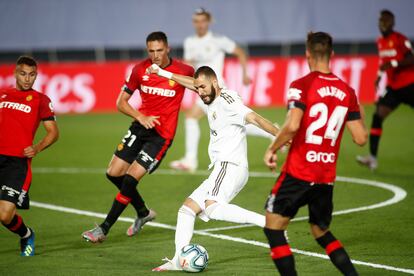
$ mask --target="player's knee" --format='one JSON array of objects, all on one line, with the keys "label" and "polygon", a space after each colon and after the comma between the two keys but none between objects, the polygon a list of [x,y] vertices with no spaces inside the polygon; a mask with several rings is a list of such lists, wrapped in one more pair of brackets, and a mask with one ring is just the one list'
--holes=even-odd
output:
[{"label": "player's knee", "polygon": [[183,205],[179,208],[178,214],[179,213],[192,216],[194,217],[196,216],[196,212],[191,208],[189,206]]},{"label": "player's knee", "polygon": [[311,233],[315,239],[317,239],[325,235],[329,230],[329,228],[327,227],[321,227],[315,224],[310,224],[310,227]]},{"label": "player's knee", "polygon": [[215,202],[215,203],[208,205],[205,210],[205,214],[211,219],[214,219],[215,215],[214,217],[214,212],[219,205],[219,203]]},{"label": "player's knee", "polygon": [[14,214],[13,210],[9,209],[0,209],[0,222],[3,224],[8,225],[12,221]]},{"label": "player's knee", "polygon": [[197,202],[190,198],[187,198],[184,202],[182,206],[191,210],[196,214],[197,214],[201,213],[202,209],[201,208]]}]

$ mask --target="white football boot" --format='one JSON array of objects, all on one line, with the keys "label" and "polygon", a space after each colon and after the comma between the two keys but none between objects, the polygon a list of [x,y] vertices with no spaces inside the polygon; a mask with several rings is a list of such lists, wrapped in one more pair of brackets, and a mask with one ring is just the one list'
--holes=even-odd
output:
[{"label": "white football boot", "polygon": [[179,264],[178,259],[178,258],[170,260],[168,258],[164,258],[163,261],[165,261],[167,262],[151,270],[155,272],[172,271],[181,271],[183,270]]},{"label": "white football boot", "polygon": [[357,161],[360,165],[368,167],[369,169],[373,171],[377,169],[378,165],[377,159],[373,156],[369,155],[365,156],[357,156],[356,159]]}]

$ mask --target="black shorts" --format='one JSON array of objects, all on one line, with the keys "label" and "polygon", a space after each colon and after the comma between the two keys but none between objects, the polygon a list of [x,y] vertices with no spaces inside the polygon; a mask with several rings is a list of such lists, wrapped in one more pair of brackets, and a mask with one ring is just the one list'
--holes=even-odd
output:
[{"label": "black shorts", "polygon": [[384,105],[392,109],[396,109],[401,103],[404,103],[409,105],[414,108],[414,84],[412,84],[405,87],[395,90],[389,87],[386,87],[386,94],[379,98],[378,103],[380,105]]},{"label": "black shorts", "polygon": [[0,155],[0,200],[8,201],[14,203],[18,209],[29,209],[29,202],[30,202],[28,193],[31,183],[32,178],[31,165],[31,159],[24,158],[4,155]]},{"label": "black shorts", "polygon": [[308,205],[309,215],[309,223],[317,225],[324,230],[328,229],[332,219],[333,205],[332,199],[333,195],[333,185],[322,183],[318,184],[305,181],[296,178],[286,173],[282,172],[278,178],[267,200],[265,208],[268,212],[274,213],[286,217],[294,218],[301,206]]},{"label": "black shorts", "polygon": [[172,145],[172,140],[165,139],[159,135],[155,129],[147,129],[138,122],[133,122],[128,131],[117,148],[114,154],[123,160],[131,164],[133,161],[137,161],[141,165],[151,174],[160,164],[168,149]]}]

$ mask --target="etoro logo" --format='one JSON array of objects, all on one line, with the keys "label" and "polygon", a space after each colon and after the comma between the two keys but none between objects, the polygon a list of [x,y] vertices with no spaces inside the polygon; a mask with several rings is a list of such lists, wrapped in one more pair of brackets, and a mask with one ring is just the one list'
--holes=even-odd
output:
[{"label": "etoro logo", "polygon": [[140,159],[144,162],[153,162],[154,160],[149,154],[142,150],[139,153]]},{"label": "etoro logo", "polygon": [[306,154],[306,160],[311,163],[317,162],[328,163],[334,163],[336,158],[336,157],[335,153],[318,152],[314,151],[308,151]]},{"label": "etoro logo", "polygon": [[2,191],[6,191],[8,196],[10,197],[14,197],[16,194],[19,195],[20,195],[20,192],[12,188],[5,185],[3,185],[1,189]]}]

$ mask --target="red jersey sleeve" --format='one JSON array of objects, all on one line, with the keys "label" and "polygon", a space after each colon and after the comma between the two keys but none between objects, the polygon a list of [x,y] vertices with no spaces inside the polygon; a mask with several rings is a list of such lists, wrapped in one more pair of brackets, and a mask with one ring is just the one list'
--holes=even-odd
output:
[{"label": "red jersey sleeve", "polygon": [[304,110],[306,109],[306,92],[304,88],[303,81],[300,79],[291,83],[291,84],[288,90],[287,97],[288,109],[297,108]]},{"label": "red jersey sleeve", "polygon": [[126,78],[125,83],[122,89],[125,92],[129,94],[133,94],[135,90],[139,88],[140,82],[139,72],[139,67],[137,64],[133,69],[131,73],[127,79]]},{"label": "red jersey sleeve", "polygon": [[347,121],[349,121],[361,119],[359,103],[354,90],[351,87],[349,93],[350,98],[349,107],[347,117]]},{"label": "red jersey sleeve", "polygon": [[404,57],[407,53],[412,51],[411,42],[403,35],[401,34],[398,36],[397,51],[402,53],[402,54]]},{"label": "red jersey sleeve", "polygon": [[50,98],[43,94],[42,95],[40,99],[39,112],[39,116],[40,120],[45,121],[51,120],[54,121],[56,120],[52,104]]}]

